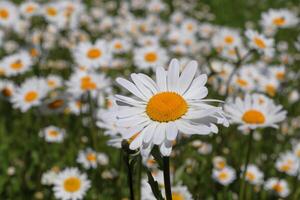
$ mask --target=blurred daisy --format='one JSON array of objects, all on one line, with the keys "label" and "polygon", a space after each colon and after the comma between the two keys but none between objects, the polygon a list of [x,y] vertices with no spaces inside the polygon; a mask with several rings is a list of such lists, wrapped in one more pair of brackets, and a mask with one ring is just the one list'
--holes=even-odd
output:
[{"label": "blurred daisy", "polygon": [[77,97],[87,92],[91,92],[92,96],[94,96],[99,93],[99,91],[107,89],[110,84],[110,79],[106,78],[104,74],[101,74],[93,72],[80,71],[76,71],[71,75],[70,79],[66,84],[68,88],[67,91]]},{"label": "blurred daisy", "polygon": [[149,46],[147,47],[139,48],[134,51],[134,62],[137,67],[141,69],[153,68],[154,69],[159,66],[164,66],[166,63],[168,58],[167,55],[166,51],[164,49],[157,46]]},{"label": "blurred daisy", "polygon": [[[119,106],[118,117],[118,126],[122,127],[123,137],[131,140],[130,149],[134,150],[141,147],[141,150],[150,151],[153,145],[159,145],[161,153],[166,156],[171,154],[172,147],[172,143],[176,138],[179,132],[191,135],[193,134],[206,135],[212,132],[217,133],[218,129],[215,123],[227,126],[229,125],[223,113],[222,108],[209,105],[205,102],[214,101],[202,99],[208,95],[208,89],[204,86],[207,80],[207,76],[203,74],[195,78],[197,67],[197,62],[191,61],[185,68],[181,74],[179,74],[180,65],[177,59],[173,59],[170,63],[168,71],[165,71],[162,67],[158,67],[156,71],[156,84],[151,78],[144,74],[132,74],[131,76],[133,83],[122,78],[116,80],[119,84],[136,96],[136,98],[129,97],[120,95],[116,95],[117,101],[122,102]],[[134,126],[128,128],[129,123]]]},{"label": "blurred daisy", "polygon": [[7,99],[11,98],[15,91],[16,86],[15,85],[13,81],[7,80],[0,80],[0,97],[4,97],[3,98]]},{"label": "blurred daisy", "polygon": [[286,152],[288,153],[281,154],[277,160],[276,161],[275,165],[277,170],[281,172],[285,173],[292,176],[296,176],[299,170],[299,162],[298,157],[291,152]]},{"label": "blurred daisy", "polygon": [[20,13],[25,17],[31,17],[39,14],[40,10],[40,8],[39,4],[33,1],[27,1],[23,3],[20,6]]},{"label": "blurred daisy", "polygon": [[78,157],[77,158],[77,162],[81,164],[82,164],[85,169],[96,168],[98,164],[97,153],[93,150],[89,148],[88,149],[79,151]]},{"label": "blurred daisy", "polygon": [[213,46],[218,49],[220,49],[232,47],[236,47],[241,45],[241,38],[238,32],[238,31],[231,29],[226,28],[222,28],[213,36],[212,40]]},{"label": "blurred daisy", "polygon": [[47,185],[49,186],[54,184],[54,182],[57,178],[57,176],[59,172],[59,168],[55,167],[53,167],[53,168],[47,171],[42,174],[41,182],[43,185]]},{"label": "blurred daisy", "polygon": [[108,66],[111,59],[111,51],[106,41],[99,39],[94,43],[96,44],[92,44],[89,42],[82,42],[77,45],[73,52],[73,56],[76,62],[79,66],[83,66],[88,68],[89,69],[93,68],[96,69],[100,67],[104,67]]},{"label": "blurred daisy", "polygon": [[288,185],[286,181],[282,179],[275,178],[271,177],[273,178],[269,178],[265,183],[265,187],[266,189],[274,192],[279,196],[284,198],[288,196],[290,192]]},{"label": "blurred daisy", "polygon": [[276,9],[271,9],[266,12],[262,13],[261,25],[268,29],[269,27],[274,28],[286,28],[294,26],[299,22],[299,20],[296,15],[296,14],[289,10],[285,9],[281,9],[275,10]]},{"label": "blurred daisy", "polygon": [[13,54],[8,56],[3,59],[3,64],[5,68],[5,75],[9,76],[13,76],[24,73],[25,72],[29,70],[32,65],[32,60],[30,56],[27,52],[23,51],[20,52],[15,54]]},{"label": "blurred daisy", "polygon": [[47,95],[48,91],[48,87],[45,80],[33,77],[34,78],[27,79],[21,86],[17,88],[15,93],[13,95],[11,100],[14,108],[20,108],[22,112],[26,111],[30,108],[34,106],[37,106],[41,104],[41,100]]},{"label": "blurred daisy", "polygon": [[57,75],[49,75],[46,79],[47,84],[50,90],[52,90],[60,87],[64,84],[63,83],[62,77],[61,77]]},{"label": "blurred daisy", "polygon": [[[247,166],[247,170],[245,176],[246,181],[248,181],[250,183],[254,185],[259,185],[263,183],[263,179],[264,175],[263,174],[256,165],[250,164]],[[244,168],[245,167],[241,168],[244,169]]]},{"label": "blurred daisy", "polygon": [[218,169],[219,170],[220,170],[226,167],[227,165],[226,159],[225,158],[220,156],[217,156],[213,158],[213,164],[214,168]]},{"label": "blurred daisy", "polygon": [[249,41],[249,45],[250,47],[255,49],[262,53],[266,54],[268,56],[272,56],[274,52],[274,47],[273,49],[274,41],[272,38],[268,38],[262,34],[260,34],[256,31],[252,30],[247,30],[245,33]]},{"label": "blurred daisy", "polygon": [[236,177],[236,173],[235,173],[234,169],[228,166],[225,167],[221,169],[213,169],[213,175],[212,175],[215,180],[219,183],[226,186],[227,185],[228,185],[233,182]]},{"label": "blurred daisy", "polygon": [[61,129],[57,127],[53,126],[49,126],[40,131],[39,135],[44,138],[46,142],[53,143],[61,143],[64,139],[66,134],[64,129]]},{"label": "blurred daisy", "polygon": [[54,182],[54,186],[53,189],[55,197],[58,199],[66,200],[67,199],[74,200],[83,199],[85,194],[90,187],[90,182],[87,178],[86,174],[81,174],[77,168],[66,168],[66,169],[60,172]]},{"label": "blurred daisy", "polygon": [[275,105],[272,99],[266,98],[262,102],[257,100],[257,96],[254,94],[251,95],[247,94],[243,100],[239,97],[236,98],[234,102],[230,102],[224,105],[225,110],[233,123],[240,124],[239,128],[242,129],[248,129],[246,128],[254,129],[262,127],[272,127],[277,128],[278,126],[276,123],[283,121],[286,117],[287,112],[283,110],[281,105]]},{"label": "blurred daisy", "polygon": [[111,47],[110,49],[111,49],[113,53],[117,53],[118,54],[127,52],[131,47],[130,41],[129,43],[126,39],[118,38],[113,39],[110,43]]},{"label": "blurred daisy", "polygon": [[10,27],[14,25],[17,22],[18,18],[18,12],[16,7],[13,3],[4,0],[0,2],[0,25],[6,27]]},{"label": "blurred daisy", "polygon": [[172,199],[175,200],[193,200],[191,193],[189,192],[187,187],[182,185],[177,185],[172,187]]}]

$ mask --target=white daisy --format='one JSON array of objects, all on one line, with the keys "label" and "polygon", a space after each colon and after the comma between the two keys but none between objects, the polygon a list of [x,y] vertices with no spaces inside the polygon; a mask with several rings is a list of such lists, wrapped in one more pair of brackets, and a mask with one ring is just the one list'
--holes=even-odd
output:
[{"label": "white daisy", "polygon": [[286,197],[288,196],[290,192],[287,182],[285,180],[272,177],[273,178],[269,178],[265,183],[265,188],[274,192],[281,197],[285,198]]},{"label": "white daisy", "polygon": [[296,26],[299,21],[299,20],[295,13],[287,9],[282,9],[274,10],[276,9],[271,9],[266,12],[262,13],[261,25],[266,28],[286,28]]},{"label": "white daisy", "polygon": [[250,47],[255,49],[262,53],[263,53],[268,56],[270,56],[272,57],[274,53],[274,41],[272,38],[268,38],[264,35],[263,34],[259,34],[257,31],[251,30],[250,29],[246,31],[245,34],[247,37],[249,41],[249,45]]},{"label": "white daisy", "polygon": [[234,102],[230,102],[224,105],[225,110],[228,114],[232,122],[235,123],[240,124],[239,128],[242,129],[248,129],[246,128],[254,129],[262,127],[272,127],[277,128],[278,126],[276,123],[283,121],[286,117],[287,112],[283,110],[281,105],[277,106],[271,98],[265,98],[262,102],[257,95],[253,94],[251,95],[247,94],[243,100],[239,97],[236,98]]},{"label": "white daisy", "polygon": [[8,56],[3,59],[3,64],[5,68],[5,75],[9,76],[13,76],[21,74],[29,70],[33,63],[32,64],[32,60],[28,52],[22,51],[21,52],[13,54]]},{"label": "white daisy", "polygon": [[64,129],[59,128],[54,126],[49,126],[40,131],[39,135],[44,138],[46,142],[53,143],[61,143],[64,139],[66,134]]},{"label": "white daisy", "polygon": [[30,17],[38,15],[40,11],[40,5],[37,3],[33,1],[27,1],[23,3],[20,6],[20,13],[25,17]]},{"label": "white daisy", "polygon": [[54,194],[57,199],[68,200],[76,200],[83,199],[85,194],[90,187],[90,182],[87,178],[86,174],[80,173],[80,171],[76,168],[66,168],[66,169],[60,172],[54,182],[54,186],[53,188]]},{"label": "white daisy", "polygon": [[118,120],[117,125],[124,128],[122,130],[124,139],[131,139],[130,148],[133,150],[141,147],[141,150],[149,151],[153,145],[159,145],[162,155],[170,155],[172,148],[172,143],[176,138],[179,132],[190,135],[195,134],[202,135],[206,135],[212,132],[217,133],[218,129],[215,123],[220,124],[229,125],[223,113],[222,108],[209,105],[205,102],[212,101],[203,99],[207,96],[208,91],[205,85],[208,76],[204,74],[194,78],[197,70],[197,62],[193,61],[187,64],[181,75],[179,73],[180,65],[178,60],[173,59],[170,64],[167,72],[162,67],[158,67],[156,71],[156,84],[151,78],[144,74],[132,74],[131,76],[133,83],[122,78],[118,78],[117,82],[133,94],[135,95],[135,98],[120,95],[116,95],[117,100],[124,103],[119,105]]},{"label": "white daisy", "polygon": [[234,181],[236,177],[236,173],[233,168],[227,166],[221,169],[213,169],[213,175],[212,175],[215,180],[219,183],[226,186],[227,185],[228,185]]},{"label": "white daisy", "polygon": [[299,170],[299,160],[297,156],[291,152],[287,152],[280,155],[278,159],[276,161],[275,165],[277,170],[281,172],[285,173],[291,176],[296,176]]},{"label": "white daisy", "polygon": [[158,66],[163,66],[166,64],[167,60],[168,59],[166,50],[157,46],[146,46],[148,47],[139,48],[134,51],[134,62],[137,67],[141,69],[153,68],[154,69]]},{"label": "white daisy", "polygon": [[109,46],[109,45],[106,41],[99,39],[94,43],[96,44],[93,44],[89,42],[82,42],[77,45],[73,52],[73,56],[76,62],[79,66],[83,66],[88,68],[89,69],[93,68],[96,69],[100,67],[104,67],[108,66],[112,56],[111,57],[111,52]]},{"label": "white daisy", "polygon": [[37,106],[41,104],[41,100],[47,95],[48,91],[48,87],[45,80],[37,78],[33,78],[27,79],[21,86],[17,88],[11,99],[14,108],[19,108],[23,112],[27,111],[28,109],[34,106]]},{"label": "white daisy", "polygon": [[[250,164],[247,166],[247,170],[245,176],[246,181],[247,181],[252,184],[255,185],[259,185],[263,183],[263,179],[264,175],[263,174],[256,165]],[[242,171],[244,168],[245,167],[242,167]]]},{"label": "white daisy", "polygon": [[0,25],[6,27],[10,27],[14,25],[17,21],[19,17],[18,15],[18,11],[15,5],[12,3],[8,1],[1,1],[0,4]]}]

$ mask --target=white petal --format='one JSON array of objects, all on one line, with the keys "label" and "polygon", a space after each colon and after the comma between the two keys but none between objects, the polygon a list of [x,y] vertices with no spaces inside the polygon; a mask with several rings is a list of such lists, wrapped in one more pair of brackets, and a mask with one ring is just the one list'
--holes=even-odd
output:
[{"label": "white petal", "polygon": [[157,67],[156,72],[156,80],[159,92],[160,91],[167,91],[167,75],[165,70],[161,67]]},{"label": "white petal", "polygon": [[172,122],[168,122],[170,123],[167,123],[166,131],[166,135],[167,139],[172,141],[175,140],[176,136],[177,138],[178,130],[176,126],[176,123]]},{"label": "white petal", "polygon": [[137,88],[133,83],[123,78],[118,78],[116,79],[117,83],[118,83],[134,95],[140,98],[140,99],[147,100],[146,96],[143,95]]},{"label": "white petal", "polygon": [[166,133],[166,124],[164,123],[159,123],[154,133],[153,143],[157,145],[161,144],[164,141]]},{"label": "white petal", "polygon": [[168,91],[172,91],[177,92],[178,87],[179,75],[179,71],[180,65],[178,60],[176,59],[172,59],[170,63],[167,76],[168,86]]},{"label": "white petal", "polygon": [[180,78],[179,79],[179,84],[180,88],[179,93],[182,94],[187,90],[193,80],[194,77],[198,66],[198,63],[196,61],[192,61],[190,62],[189,62],[181,74]]}]

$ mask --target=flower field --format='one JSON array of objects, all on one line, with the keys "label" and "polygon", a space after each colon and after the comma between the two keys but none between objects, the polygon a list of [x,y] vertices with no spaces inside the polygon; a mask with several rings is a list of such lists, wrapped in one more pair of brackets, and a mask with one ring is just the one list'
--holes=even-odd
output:
[{"label": "flower field", "polygon": [[300,93],[300,5],[298,0],[255,0],[249,1],[229,0],[156,0],[102,1],[94,0],[14,1],[2,0],[0,6],[0,200],[81,200],[238,200],[300,199]]}]

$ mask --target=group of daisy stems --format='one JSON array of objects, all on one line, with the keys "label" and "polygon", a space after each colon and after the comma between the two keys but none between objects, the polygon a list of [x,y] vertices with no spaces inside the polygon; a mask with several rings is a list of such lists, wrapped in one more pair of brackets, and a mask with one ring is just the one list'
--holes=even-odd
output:
[{"label": "group of daisy stems", "polygon": [[[128,141],[123,141],[122,149],[124,153],[124,159],[126,166],[127,170],[128,182],[130,194],[130,199],[135,200],[134,186],[133,181],[133,168],[134,162],[132,165],[130,157],[133,153],[128,147]],[[253,130],[250,130],[248,141],[247,150],[246,154],[244,167],[242,171],[241,181],[240,185],[239,200],[244,200],[245,198],[246,183],[245,181],[246,177],[246,173],[250,159],[250,155],[252,147],[253,139]],[[242,58],[237,48],[234,48],[237,56],[237,60],[233,63],[235,68],[230,74],[226,84],[225,98],[227,98],[230,92],[230,84],[235,74],[237,74],[240,67],[255,50],[251,49]],[[172,196],[170,176],[170,158],[163,155],[162,160],[165,192],[165,196],[166,200],[172,200]],[[154,180],[151,174],[152,173],[148,173],[149,183],[151,185],[152,191],[155,192],[160,194],[160,191],[153,191],[154,190],[159,190],[159,188],[154,185],[156,181],[151,181],[150,179]],[[157,199],[161,200],[162,196],[160,195],[155,195]],[[208,58],[207,64],[210,65]],[[214,71],[212,70],[211,74],[213,75]],[[212,69],[211,66],[208,67]]]}]

